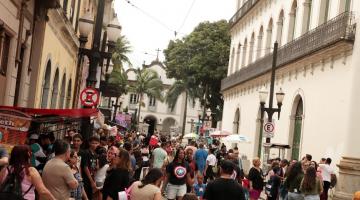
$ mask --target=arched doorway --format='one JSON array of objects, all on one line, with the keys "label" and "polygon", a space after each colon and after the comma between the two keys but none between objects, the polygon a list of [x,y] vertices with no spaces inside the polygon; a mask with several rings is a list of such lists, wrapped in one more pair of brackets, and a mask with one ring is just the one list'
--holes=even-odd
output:
[{"label": "arched doorway", "polygon": [[59,90],[59,69],[56,69],[56,70],[53,83],[53,87],[51,101],[51,108],[56,108],[57,106],[57,101]]},{"label": "arched doorway", "polygon": [[169,117],[164,120],[163,121],[162,132],[165,134],[170,134],[170,129],[172,126],[176,126],[176,122],[174,118]]},{"label": "arched doorway", "polygon": [[298,95],[295,99],[293,110],[292,120],[293,126],[292,143],[291,147],[292,147],[291,159],[295,159],[298,160],[299,158],[300,153],[301,137],[302,130],[303,110],[303,101],[301,97],[299,96]]},{"label": "arched doorway", "polygon": [[240,119],[240,112],[238,107],[235,113],[233,124],[233,134],[237,134],[239,133]]},{"label": "arched doorway", "polygon": [[45,72],[45,76],[43,80],[42,87],[42,93],[41,104],[41,108],[47,108],[48,101],[49,95],[50,85],[51,67],[51,62],[50,59],[47,63]]},{"label": "arched doorway", "polygon": [[157,121],[157,119],[153,116],[146,116],[144,119],[143,123],[145,123],[149,125],[148,130],[148,135],[153,135],[154,132],[156,127]]}]

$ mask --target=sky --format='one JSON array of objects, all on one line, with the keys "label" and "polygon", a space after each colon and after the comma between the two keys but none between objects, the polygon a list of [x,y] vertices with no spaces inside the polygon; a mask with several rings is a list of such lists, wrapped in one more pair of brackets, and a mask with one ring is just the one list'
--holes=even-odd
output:
[{"label": "sky", "polygon": [[[134,68],[141,67],[144,61],[149,65],[155,59],[159,48],[159,60],[164,61],[164,56],[162,52],[167,46],[170,40],[179,39],[191,33],[196,26],[201,22],[206,21],[214,22],[223,19],[229,20],[235,12],[235,0],[116,0],[114,6],[122,28],[122,34],[129,40],[132,51],[128,56]],[[175,38],[175,31],[178,33]]]}]

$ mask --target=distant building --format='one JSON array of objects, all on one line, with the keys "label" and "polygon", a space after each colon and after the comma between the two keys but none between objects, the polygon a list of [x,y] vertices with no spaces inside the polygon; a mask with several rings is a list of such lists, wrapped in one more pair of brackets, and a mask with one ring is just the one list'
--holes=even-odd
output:
[{"label": "distant building", "polygon": [[[163,134],[177,133],[181,133],[183,121],[185,94],[182,94],[179,98],[175,107],[172,111],[165,102],[161,102],[153,97],[149,97],[145,95],[144,101],[145,107],[141,107],[140,118],[140,130],[147,130],[151,134],[156,130]],[[196,127],[198,120],[198,110],[201,109],[200,104],[197,100],[194,105],[190,100],[187,105],[187,115],[186,120],[185,133],[196,132]],[[148,68],[153,70],[157,72],[159,76],[163,83],[164,90],[163,92],[163,96],[166,96],[166,94],[171,85],[175,82],[175,79],[171,79],[166,76],[166,66],[162,63],[158,61],[154,61],[148,65],[143,65],[143,68]],[[130,92],[122,97],[122,104],[121,109],[128,108],[129,113],[133,113],[137,112],[138,106],[138,95]],[[136,78],[135,70],[129,68],[126,72],[128,77],[128,82],[134,82]]]}]

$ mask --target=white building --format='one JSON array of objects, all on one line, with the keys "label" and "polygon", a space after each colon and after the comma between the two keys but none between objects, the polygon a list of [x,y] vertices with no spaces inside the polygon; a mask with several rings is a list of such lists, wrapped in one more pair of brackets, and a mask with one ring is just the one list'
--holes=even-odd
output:
[{"label": "white building", "polygon": [[[174,109],[172,111],[165,102],[161,102],[152,97],[145,95],[144,100],[145,107],[141,107],[140,118],[140,129],[148,130],[151,134],[155,129],[159,132],[164,134],[168,134],[171,132],[177,133],[181,133],[183,122],[183,115],[185,107],[185,93],[179,97],[179,98]],[[157,72],[159,76],[163,83],[163,89],[164,87],[163,96],[165,97],[167,92],[170,87],[175,81],[172,77],[171,79],[166,76],[166,66],[162,63],[158,61],[154,61],[148,65],[143,65],[143,68],[148,68],[153,70]],[[201,109],[198,101],[194,106],[189,100],[187,106],[187,115],[185,129],[185,133],[195,132],[196,128],[196,123],[198,120],[198,110]],[[130,112],[134,113],[138,108],[138,95],[130,92],[128,94],[122,97],[122,109],[127,107]],[[134,69],[130,69],[126,71],[128,77],[128,81],[132,82],[136,81],[136,75]]]},{"label": "white building", "polygon": [[[355,158],[350,163],[357,163],[358,170],[360,163],[360,153],[356,145],[360,144],[359,129],[356,125],[355,119],[359,120],[357,105],[354,100],[358,92],[357,72],[360,64],[360,34],[354,30],[359,21],[360,11],[360,1],[342,0],[238,0],[236,14],[230,19],[231,31],[231,48],[228,75],[222,82],[222,92],[224,96],[224,104],[222,128],[251,137],[251,143],[240,146],[240,151],[250,158],[262,155],[262,144],[266,141],[262,136],[262,123],[260,116],[259,91],[269,91],[272,60],[272,48],[275,41],[279,42],[275,83],[275,93],[281,88],[286,93],[281,110],[281,118],[277,121],[277,114],[274,115],[276,130],[271,142],[288,144],[292,147],[286,153],[286,159],[299,159],[307,153],[312,154],[314,160],[318,161],[323,157],[332,157],[334,165],[341,161],[343,166],[347,159],[343,156]],[[348,198],[354,188],[360,188],[360,171],[352,172],[355,181],[348,182],[349,185],[338,185],[343,192],[339,196]],[[340,166],[340,179],[344,181],[345,168]],[[276,107],[276,101],[274,96],[274,107]],[[271,156],[275,156],[273,151]]]}]

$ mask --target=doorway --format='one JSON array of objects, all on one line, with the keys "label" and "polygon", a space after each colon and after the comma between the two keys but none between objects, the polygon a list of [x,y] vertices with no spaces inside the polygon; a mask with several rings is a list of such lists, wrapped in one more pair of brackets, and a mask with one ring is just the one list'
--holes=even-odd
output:
[{"label": "doorway", "polygon": [[156,127],[157,121],[155,117],[153,116],[148,116],[144,118],[144,123],[145,123],[149,125],[148,130],[148,136],[154,135],[153,134],[154,132]]},{"label": "doorway", "polygon": [[297,103],[296,110],[293,122],[294,123],[293,126],[294,128],[293,133],[292,146],[292,150],[291,159],[295,159],[298,160],[299,158],[300,151],[301,137],[302,128],[303,112],[303,101],[301,97],[299,97]]}]

